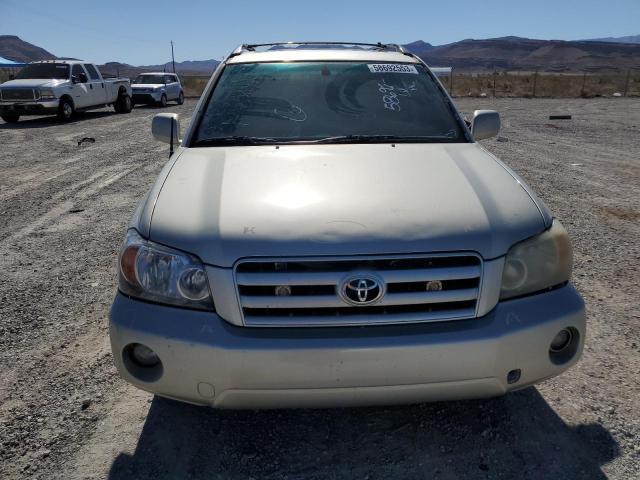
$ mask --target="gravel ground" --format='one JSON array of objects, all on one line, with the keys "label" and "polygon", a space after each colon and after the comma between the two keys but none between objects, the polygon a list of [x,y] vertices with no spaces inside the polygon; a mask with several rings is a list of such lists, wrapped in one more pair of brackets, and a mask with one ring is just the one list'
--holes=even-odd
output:
[{"label": "gravel ground", "polygon": [[[107,313],[116,286],[116,254],[130,214],[167,159],[167,147],[152,140],[149,126],[156,109],[138,107],[130,115],[117,115],[107,110],[84,114],[68,125],[52,119],[28,119],[15,126],[0,122],[0,406],[0,478],[74,479],[79,478],[337,478],[640,478],[640,333],[640,309],[637,304],[640,252],[640,100],[624,99],[565,100],[487,99],[459,99],[459,107],[467,113],[476,108],[495,108],[504,115],[501,138],[487,141],[486,146],[513,167],[535,189],[571,233],[575,249],[574,281],[588,304],[589,337],[582,361],[570,371],[536,387],[491,400],[425,404],[405,407],[247,412],[215,411],[152,397],[120,381],[113,367],[107,333]],[[196,103],[188,100],[184,105],[167,109],[183,114],[184,122]],[[549,113],[573,113],[571,121],[548,121]],[[95,143],[77,144],[84,137],[95,137]]]}]

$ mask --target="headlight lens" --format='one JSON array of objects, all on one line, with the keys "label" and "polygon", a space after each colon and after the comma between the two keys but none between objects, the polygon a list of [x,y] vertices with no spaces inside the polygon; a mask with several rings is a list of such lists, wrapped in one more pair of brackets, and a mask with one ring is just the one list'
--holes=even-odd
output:
[{"label": "headlight lens", "polygon": [[56,98],[56,97],[53,91],[51,90],[40,90],[40,99],[43,100],[52,100]]},{"label": "headlight lens", "polygon": [[515,245],[507,252],[503,273],[500,299],[502,300],[540,291],[565,283],[570,279],[572,268],[572,249],[567,232],[558,220],[554,220],[550,229],[535,237]]},{"label": "headlight lens", "polygon": [[130,296],[156,302],[206,310],[213,310],[214,308],[207,277],[203,264],[196,258],[188,254],[145,240],[134,230],[129,230],[120,253],[119,262],[119,286],[121,291]]}]

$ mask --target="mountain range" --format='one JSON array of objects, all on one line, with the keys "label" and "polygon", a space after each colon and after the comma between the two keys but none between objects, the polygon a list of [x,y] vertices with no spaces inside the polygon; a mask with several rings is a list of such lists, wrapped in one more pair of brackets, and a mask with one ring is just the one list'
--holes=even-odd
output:
[{"label": "mountain range", "polygon": [[[589,72],[604,71],[621,71],[631,68],[640,68],[640,35],[625,37],[571,41],[530,39],[513,36],[489,39],[467,39],[444,45],[435,46],[421,40],[410,43],[404,46],[425,60],[430,66],[453,66],[457,71],[476,72],[499,70],[532,70],[566,72],[585,71]],[[24,62],[56,58],[55,55],[40,47],[30,44],[13,35],[0,35],[0,57],[20,62]],[[135,66],[119,62],[109,62],[99,67],[106,73],[134,76],[141,71],[172,71],[171,61],[164,64]],[[175,63],[177,73],[209,75],[220,62],[212,60],[190,60]]]},{"label": "mountain range", "polygon": [[640,35],[630,35],[632,36],[612,37],[606,37],[604,38],[590,39],[586,41],[599,42],[625,43],[629,43],[640,44]]},{"label": "mountain range", "polygon": [[640,44],[603,41],[582,41],[540,40],[510,36],[498,38],[478,40],[468,39],[445,45],[437,46],[421,41],[408,44],[407,48],[433,66],[450,66],[462,71],[513,70],[532,70],[566,72],[575,71],[617,71],[640,67]]},{"label": "mountain range", "polygon": [[56,58],[53,54],[42,48],[24,41],[18,37],[13,35],[0,35],[0,57],[2,57],[17,62],[26,62],[51,59]]}]

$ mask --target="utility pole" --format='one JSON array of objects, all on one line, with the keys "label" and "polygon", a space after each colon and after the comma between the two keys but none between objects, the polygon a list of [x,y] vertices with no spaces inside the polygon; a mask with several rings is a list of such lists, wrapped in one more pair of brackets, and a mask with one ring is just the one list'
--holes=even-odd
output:
[{"label": "utility pole", "polygon": [[533,90],[532,97],[535,97],[536,95],[536,91],[537,81],[538,71],[536,70],[534,74],[533,83]]},{"label": "utility pole", "polygon": [[494,67],[493,78],[493,96],[495,99],[496,95],[496,77],[497,73]]},{"label": "utility pole", "polygon": [[630,69],[628,69],[627,72],[625,83],[624,93],[624,97],[626,97],[628,92],[629,83],[630,77]]},{"label": "utility pole", "polygon": [[585,97],[586,95],[585,89],[586,79],[586,71],[583,75],[581,91],[580,95],[581,97]]},{"label": "utility pole", "polygon": [[172,61],[172,65],[174,75],[176,73],[175,68],[174,51],[173,45],[173,41],[171,39],[171,45]]}]

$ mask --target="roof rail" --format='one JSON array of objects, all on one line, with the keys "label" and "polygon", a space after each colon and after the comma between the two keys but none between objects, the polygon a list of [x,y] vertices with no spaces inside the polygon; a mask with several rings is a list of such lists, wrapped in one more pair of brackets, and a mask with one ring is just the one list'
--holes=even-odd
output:
[{"label": "roof rail", "polygon": [[407,50],[400,45],[396,44],[384,44],[380,42],[374,43],[350,42],[322,41],[304,41],[300,42],[292,41],[286,42],[263,43],[255,44],[243,44],[237,47],[230,55],[230,57],[239,55],[245,52],[251,52],[260,47],[270,47],[294,45],[341,46],[347,46],[360,47],[364,46],[369,47],[374,47],[380,50],[393,50],[408,55]]}]

